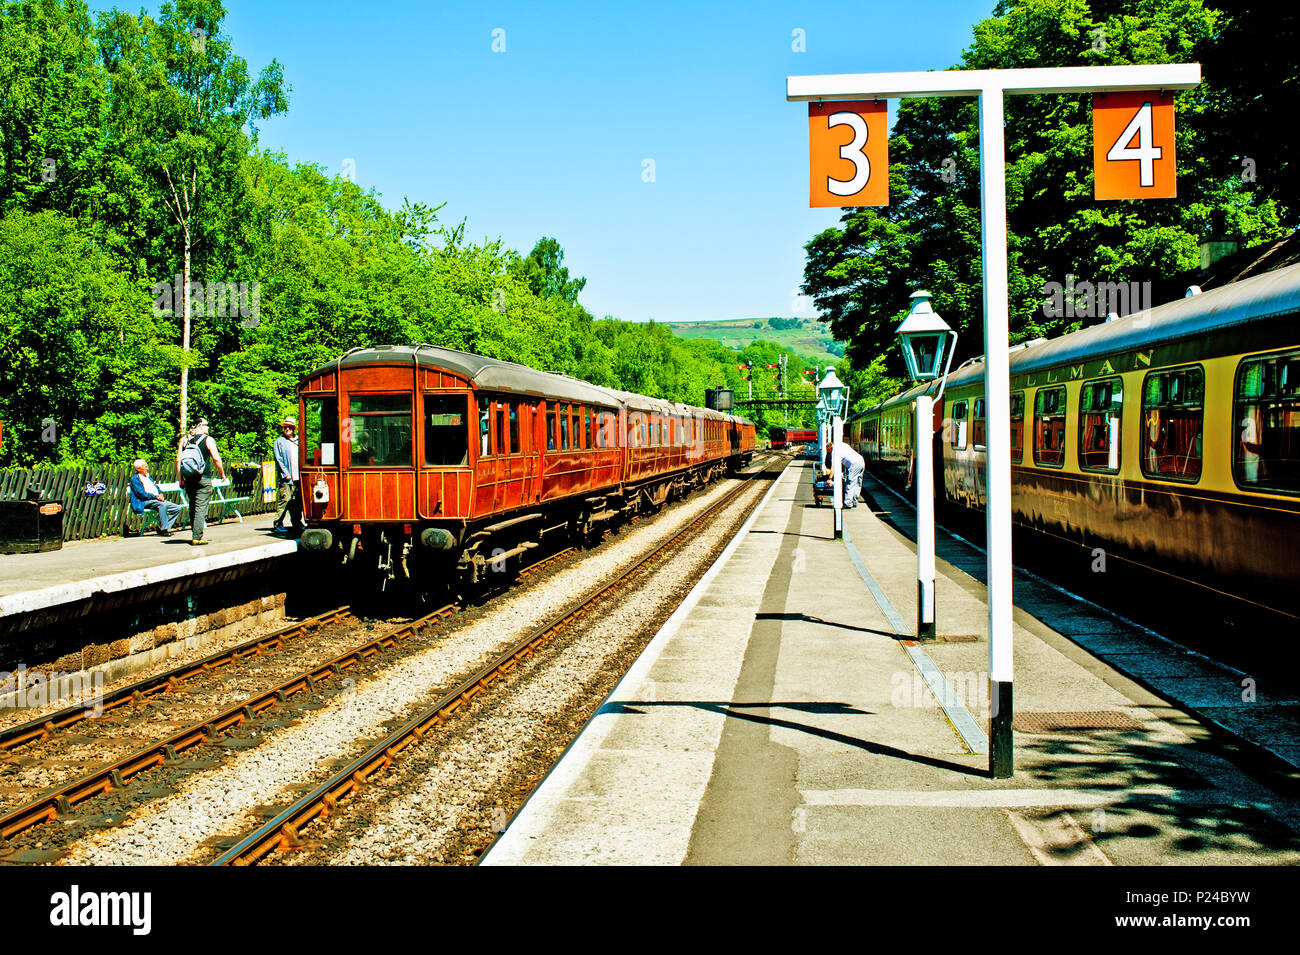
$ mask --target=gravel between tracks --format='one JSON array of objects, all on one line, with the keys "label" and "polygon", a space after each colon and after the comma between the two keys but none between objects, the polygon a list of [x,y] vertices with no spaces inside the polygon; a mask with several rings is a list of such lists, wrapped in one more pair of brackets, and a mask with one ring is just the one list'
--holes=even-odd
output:
[{"label": "gravel between tracks", "polygon": [[737,530],[769,485],[765,482],[742,496],[745,507],[733,506],[638,583],[586,617],[580,629],[565,634],[469,708],[459,711],[437,736],[431,736],[380,779],[346,803],[327,829],[319,825],[304,835],[319,848],[283,857],[286,864],[369,865],[472,864],[545,774]]},{"label": "gravel between tracks", "polygon": [[726,482],[677,505],[655,519],[630,528],[603,549],[519,594],[508,594],[484,616],[441,637],[424,652],[391,666],[320,709],[274,732],[262,746],[240,752],[221,767],[191,775],[174,795],[149,803],[118,828],[93,834],[73,846],[60,865],[171,864],[189,861],[205,838],[251,830],[258,822],[249,811],[268,804],[287,805],[294,797],[287,787],[321,781],[329,775],[331,761],[358,755],[372,740],[454,685],[456,681],[572,600],[574,596],[609,578],[712,504],[735,484]]}]

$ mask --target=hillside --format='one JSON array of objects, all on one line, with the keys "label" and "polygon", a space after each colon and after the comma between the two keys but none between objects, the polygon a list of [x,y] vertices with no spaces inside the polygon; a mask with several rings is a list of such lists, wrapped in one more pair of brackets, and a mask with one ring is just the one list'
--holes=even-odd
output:
[{"label": "hillside", "polygon": [[774,328],[770,319],[750,318],[744,319],[666,323],[675,336],[688,339],[713,339],[737,352],[756,340],[772,342],[816,362],[820,366],[837,363],[843,354],[844,344],[834,341],[828,326],[813,318],[776,319],[778,324],[797,322],[792,328]]}]

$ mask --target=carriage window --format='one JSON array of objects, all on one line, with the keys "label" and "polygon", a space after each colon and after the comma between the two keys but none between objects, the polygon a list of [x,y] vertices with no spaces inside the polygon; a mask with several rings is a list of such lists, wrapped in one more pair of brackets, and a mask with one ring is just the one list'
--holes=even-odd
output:
[{"label": "carriage window", "polygon": [[496,422],[496,431],[494,445],[495,450],[498,455],[504,455],[508,453],[507,444],[507,430],[506,426],[507,416],[507,404],[499,400],[496,404],[497,409]]},{"label": "carriage window", "polygon": [[967,445],[967,423],[968,401],[960,401],[954,403],[952,412],[950,436],[951,446],[956,449],[965,449]]},{"label": "carriage window", "polygon": [[595,446],[593,429],[594,415],[590,408],[584,406],[583,414],[584,447],[592,450]]},{"label": "carriage window", "polygon": [[1148,476],[1163,479],[1197,481],[1202,471],[1202,444],[1204,393],[1204,374],[1201,366],[1190,366],[1169,371],[1150,373],[1144,378],[1140,432],[1142,471]]},{"label": "carriage window", "polygon": [[398,395],[352,395],[349,399],[349,411],[351,423],[350,464],[355,467],[380,466],[413,466],[411,436],[411,394]]},{"label": "carriage window", "polygon": [[520,440],[520,426],[519,422],[520,414],[519,402],[510,402],[509,412],[510,453],[515,455],[519,454],[521,449]]},{"label": "carriage window", "polygon": [[1034,433],[1034,459],[1036,464],[1060,467],[1064,464],[1066,423],[1065,418],[1067,401],[1065,388],[1040,388],[1035,396]]},{"label": "carriage window", "polygon": [[571,407],[570,422],[571,447],[576,450],[581,448],[581,431],[579,426],[580,420],[579,409],[576,407]]},{"label": "carriage window", "polygon": [[1010,397],[1010,412],[1011,416],[1010,429],[1010,440],[1012,459],[1013,463],[1019,463],[1023,457],[1025,399],[1023,391],[1012,393]]},{"label": "carriage window", "polygon": [[1119,465],[1123,388],[1122,378],[1112,378],[1085,383],[1082,387],[1080,398],[1079,464],[1084,469],[1117,472]]},{"label": "carriage window", "polygon": [[480,438],[479,457],[487,457],[490,453],[490,421],[491,415],[489,398],[478,398],[479,408],[478,426]]},{"label": "carriage window", "polygon": [[595,413],[596,423],[595,439],[594,448],[603,449],[612,446],[607,428],[608,428],[608,413],[601,411]]},{"label": "carriage window", "polygon": [[986,439],[985,435],[986,427],[985,398],[976,398],[973,403],[972,444],[977,449],[984,449],[986,445]]},{"label": "carriage window", "polygon": [[561,450],[566,450],[570,448],[569,437],[569,422],[570,418],[567,405],[560,407],[559,413],[560,433],[560,440],[559,445]]},{"label": "carriage window", "polygon": [[467,464],[468,436],[466,417],[467,404],[465,395],[445,395],[425,394],[424,399],[424,437],[425,465],[430,466],[458,466]]},{"label": "carriage window", "polygon": [[337,396],[322,397],[304,397],[304,420],[305,460],[309,466],[338,466],[337,450],[339,426]]},{"label": "carriage window", "polygon": [[552,451],[556,450],[556,410],[552,407],[547,410],[546,419],[547,443],[547,450]]},{"label": "carriage window", "polygon": [[1300,350],[1284,354],[1262,357],[1242,361],[1236,377],[1233,430],[1234,474],[1238,483],[1244,487],[1294,494],[1300,492]]}]

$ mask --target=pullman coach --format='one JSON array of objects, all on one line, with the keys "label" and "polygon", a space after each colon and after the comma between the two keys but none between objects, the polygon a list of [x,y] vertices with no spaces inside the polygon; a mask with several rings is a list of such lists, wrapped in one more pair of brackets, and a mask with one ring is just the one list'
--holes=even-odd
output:
[{"label": "pullman coach", "polygon": [[[1269,611],[1300,618],[1300,314],[1300,266],[1291,266],[1053,339],[1016,346],[1010,355],[1012,498],[1014,524],[1035,534],[1105,554]],[[934,410],[935,482],[941,504],[961,511],[982,511],[985,506],[986,417],[982,359],[953,371]],[[898,484],[913,485],[915,396],[938,388],[932,383],[903,393],[852,417],[846,424],[847,437],[872,469]]]}]

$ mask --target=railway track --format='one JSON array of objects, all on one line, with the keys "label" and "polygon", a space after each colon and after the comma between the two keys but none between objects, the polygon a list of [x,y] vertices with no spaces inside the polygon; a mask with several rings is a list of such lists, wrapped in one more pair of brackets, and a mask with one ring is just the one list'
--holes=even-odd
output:
[{"label": "railway track", "polygon": [[[178,761],[182,753],[213,742],[306,692],[314,690],[348,670],[440,620],[447,619],[461,609],[449,604],[411,623],[405,623],[295,675],[273,687],[253,693],[213,715],[187,725],[62,783],[43,790],[38,796],[0,814],[0,840],[8,841],[67,815],[89,800],[122,790],[148,770],[179,765],[184,773],[191,767]],[[181,694],[202,675],[221,674],[234,663],[260,657],[299,642],[301,637],[320,633],[337,624],[360,620],[349,606],[343,606],[108,692],[100,698],[98,708],[82,703],[0,730],[0,755],[7,755],[34,744],[55,740],[88,719],[117,710],[119,718],[148,712],[150,703]],[[519,579],[531,578],[572,559],[579,549],[569,546],[520,569]],[[455,695],[465,699],[444,708],[449,715],[481,691],[470,686],[460,688]],[[673,538],[680,539],[723,504],[722,500]],[[722,499],[730,502],[747,485],[741,484]],[[118,745],[123,741],[108,737],[99,743]],[[482,676],[473,683],[491,684],[492,680]],[[643,566],[654,552],[636,565]]]},{"label": "railway track", "polygon": [[[257,864],[275,852],[302,845],[301,832],[313,823],[337,813],[340,803],[357,793],[367,782],[393,765],[403,752],[443,725],[451,716],[517,668],[592,609],[671,555],[683,542],[692,538],[701,526],[722,513],[752,485],[746,479],[667,539],[657,545],[611,580],[595,586],[513,644],[422,711],[415,715],[273,818],[235,843],[210,864],[218,866]],[[771,469],[767,465],[749,474],[750,479]],[[789,461],[785,455],[775,455],[782,466]]]},{"label": "railway track", "polygon": [[71,706],[38,718],[0,730],[0,751],[12,752],[32,743],[44,741],[83,722],[128,706],[137,706],[157,697],[178,692],[186,682],[197,676],[211,674],[240,661],[279,649],[291,641],[316,633],[323,627],[355,618],[350,607],[345,605],[212,654],[103,694],[90,707],[84,703]]},{"label": "railway track", "polygon": [[[306,689],[315,689],[328,674],[342,671],[400,641],[405,625],[376,640],[369,640],[323,663],[304,670],[264,692],[254,694],[214,716],[191,725],[152,744],[44,791],[43,795],[11,809],[0,809],[0,839],[6,839],[69,811],[74,805],[124,785],[126,781],[200,743],[211,742],[247,720],[249,713],[256,716]],[[91,702],[85,701],[0,730],[0,760],[31,746],[56,742],[80,725],[114,715],[130,718],[142,713],[151,702],[186,694],[200,678],[216,676],[234,665],[280,651],[308,636],[317,636],[340,624],[361,621],[350,605],[341,606],[101,694]],[[520,569],[518,579],[530,579],[572,557],[578,549],[568,546]],[[121,727],[115,727],[116,735],[105,734],[98,743],[109,748],[123,743]],[[445,620],[457,607],[443,606],[428,617]]]},{"label": "railway track", "polygon": [[215,715],[158,739],[129,754],[104,764],[88,773],[48,790],[40,796],[0,816],[0,838],[7,839],[44,823],[53,821],[85,801],[125,787],[128,781],[146,771],[176,760],[180,753],[219,739],[231,730],[253,720],[263,713],[304,692],[315,690],[320,683],[339,676],[368,659],[452,615],[456,607],[447,605],[414,621],[401,625],[314,666],[269,689],[256,693]]}]

